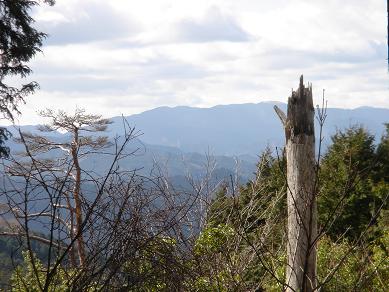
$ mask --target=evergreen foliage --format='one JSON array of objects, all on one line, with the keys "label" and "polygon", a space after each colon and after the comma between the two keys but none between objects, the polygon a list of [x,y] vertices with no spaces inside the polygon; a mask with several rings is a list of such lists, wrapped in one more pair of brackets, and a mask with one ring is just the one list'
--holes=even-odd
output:
[{"label": "evergreen foliage", "polygon": [[[14,120],[14,113],[20,113],[17,106],[22,102],[24,102],[24,98],[35,91],[39,85],[35,82],[31,82],[23,84],[18,87],[9,85],[6,77],[16,76],[23,79],[32,73],[32,69],[28,66],[28,62],[39,52],[46,34],[34,28],[34,20],[31,16],[31,10],[34,6],[39,5],[39,1],[23,0],[1,0],[0,3],[0,97],[0,111],[4,117],[12,121]],[[4,145],[4,141],[8,140],[9,134],[5,128],[0,128],[0,156],[8,156],[9,150]],[[54,0],[44,0],[44,2],[50,5],[54,5]]]},{"label": "evergreen foliage", "polygon": [[[4,237],[0,236],[0,291],[6,290],[10,283],[10,279],[12,274],[14,270],[18,265],[22,264],[24,260],[23,251],[27,250],[26,242],[16,237]],[[39,242],[35,241],[31,241],[32,250],[36,255],[37,258],[43,261],[47,261],[47,247]]]},{"label": "evergreen foliage", "polygon": [[388,192],[389,180],[386,178],[387,174],[381,170],[388,166],[388,158],[383,154],[387,140],[384,136],[376,151],[374,143],[374,137],[361,127],[354,126],[344,131],[340,131],[332,137],[332,143],[322,161],[320,174],[321,188],[318,200],[319,216],[321,227],[326,229],[327,234],[335,238],[343,234],[349,239],[356,240],[366,229],[370,225],[374,223],[374,216],[379,210]]},{"label": "evergreen foliage", "polygon": [[[332,138],[332,142],[320,163],[318,205],[320,217],[319,227],[326,235],[318,241],[318,269],[319,281],[323,286],[324,291],[386,291],[389,279],[386,264],[389,259],[387,236],[389,182],[386,169],[389,165],[389,125],[378,146],[374,145],[374,137],[362,127],[354,126],[344,131],[338,131]],[[234,233],[243,224],[251,228],[245,228],[245,237],[253,243],[258,241],[267,221],[274,223],[270,236],[266,237],[266,243],[262,248],[257,260],[247,264],[248,268],[239,275],[251,289],[262,289],[266,291],[280,291],[284,287],[278,280],[284,278],[286,251],[284,232],[286,214],[285,195],[285,160],[274,158],[268,150],[261,156],[255,180],[240,188],[239,195],[228,194],[228,187],[224,186],[219,192],[213,202],[209,216],[211,223],[217,222],[218,227],[227,222],[233,226]],[[247,243],[241,242],[239,253],[232,256],[243,258]],[[279,203],[274,204],[277,193],[282,195]],[[228,254],[229,249],[226,243],[224,250],[219,252]],[[248,209],[255,210],[252,216],[247,216]],[[269,270],[268,262],[278,263]],[[263,283],[258,287],[253,284]],[[281,215],[278,219],[277,214]]]},{"label": "evergreen foliage", "polygon": [[[44,280],[47,276],[46,269],[40,260],[33,254],[33,259],[32,258],[28,251],[24,251],[23,254],[24,262],[16,268],[11,278],[11,287],[12,291],[16,292],[37,291],[42,291],[44,287],[43,286]],[[72,273],[66,272],[62,268],[58,269],[54,279],[46,291],[53,292],[64,292],[69,291],[68,284],[68,279]],[[33,260],[35,265],[32,264],[32,260]]]},{"label": "evergreen foliage", "polygon": [[[191,246],[178,244],[173,237],[157,236],[140,250],[134,250],[136,257],[124,265],[120,270],[122,282],[118,284],[127,291],[164,291],[175,289],[186,291],[279,291],[285,288],[284,284],[286,257],[286,208],[285,161],[283,157],[274,157],[269,149],[260,156],[256,178],[243,186],[234,187],[225,182],[216,194],[207,213],[205,226],[195,238]],[[337,132],[332,138],[332,143],[320,163],[318,203],[320,218],[320,229],[325,231],[318,241],[318,282],[322,287],[322,291],[387,291],[389,280],[389,243],[388,200],[389,183],[386,172],[381,170],[388,167],[387,151],[388,147],[389,127],[378,145],[374,144],[373,136],[363,128],[354,126],[344,131]],[[36,279],[31,278],[30,258],[25,255],[25,262],[13,272],[12,282],[15,287],[19,287],[17,291],[26,291],[21,285],[21,279],[31,279],[31,285],[37,285]],[[72,283],[66,278],[72,271],[65,271],[64,267],[60,266],[54,282],[57,287],[71,287]],[[44,271],[45,267],[37,265]]]}]

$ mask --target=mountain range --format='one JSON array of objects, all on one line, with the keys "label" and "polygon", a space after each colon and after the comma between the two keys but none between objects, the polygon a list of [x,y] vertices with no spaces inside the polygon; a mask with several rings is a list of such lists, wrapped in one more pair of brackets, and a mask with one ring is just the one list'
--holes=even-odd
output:
[{"label": "mountain range", "polygon": [[[121,117],[113,117],[106,133],[111,139],[123,132],[123,117],[129,125],[142,133],[136,141],[129,147],[139,148],[138,154],[128,159],[125,163],[127,168],[138,168],[147,173],[154,168],[156,162],[164,165],[171,176],[181,176],[188,172],[200,175],[202,170],[207,163],[207,155],[212,156],[216,162],[216,172],[221,176],[231,174],[238,167],[240,175],[245,179],[251,177],[255,170],[255,165],[261,152],[267,147],[273,149],[283,147],[284,141],[284,135],[281,123],[273,110],[274,102],[263,102],[255,104],[218,105],[210,108],[198,108],[182,106],[174,107],[160,107],[138,114]],[[361,107],[354,109],[348,109],[328,108],[326,112],[327,116],[323,129],[324,147],[330,143],[330,136],[338,130],[344,129],[353,125],[361,125],[371,132],[378,140],[384,131],[384,123],[389,122],[389,109],[368,107]],[[84,163],[90,167],[97,168],[104,168],[101,159],[96,158]],[[37,125],[21,126],[21,131],[37,132]],[[10,139],[8,145],[15,151],[21,148]],[[286,104],[276,103],[280,108],[286,111]],[[67,133],[50,133],[58,138]],[[9,127],[10,131],[16,134],[16,128]],[[316,136],[319,131],[317,122],[316,129]]]},{"label": "mountain range", "polygon": [[[255,156],[261,153],[266,146],[275,147],[282,147],[284,143],[284,133],[280,122],[273,109],[275,102],[263,102],[255,104],[245,104],[221,105],[209,108],[177,107],[161,107],[138,114],[126,117],[127,121],[143,133],[141,140],[148,144],[160,145],[174,147],[186,152],[194,152],[203,153],[209,151],[216,155],[225,155],[229,156],[240,155],[250,155]],[[328,108],[326,121],[323,130],[323,135],[327,144],[330,140],[330,136],[338,129],[342,129],[356,124],[363,125],[374,135],[379,136],[384,132],[384,123],[389,121],[389,109],[366,107],[361,107],[354,109],[342,109]],[[121,125],[120,121],[121,117],[113,117],[114,124],[108,129],[113,133],[120,131]],[[276,104],[286,112],[286,104],[278,103]],[[315,130],[318,134],[318,124]]]}]

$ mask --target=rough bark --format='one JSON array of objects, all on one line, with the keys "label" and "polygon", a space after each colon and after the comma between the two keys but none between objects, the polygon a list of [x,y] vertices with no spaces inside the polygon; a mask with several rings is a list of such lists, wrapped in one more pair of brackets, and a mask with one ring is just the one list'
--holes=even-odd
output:
[{"label": "rough bark", "polygon": [[[74,231],[75,231],[74,218],[74,209],[71,203],[71,201],[69,196],[65,191],[65,195],[67,206],[68,211],[69,209],[70,216],[70,220],[69,218],[70,224],[70,229],[69,233],[71,242],[73,240],[75,236]],[[69,251],[70,257],[71,266],[74,267],[76,267],[76,259],[75,248],[76,247],[72,246]]]},{"label": "rough bark", "polygon": [[79,138],[78,137],[78,131],[76,128],[74,135],[75,135],[71,150],[75,171],[75,185],[73,194],[75,203],[76,231],[79,235],[77,240],[79,260],[82,267],[85,261],[85,245],[83,237],[82,228],[83,219],[82,212],[80,193],[81,187],[81,169],[78,158],[78,151],[79,147],[78,142]]},{"label": "rough bark", "polygon": [[315,165],[314,109],[312,98],[312,90],[311,86],[305,87],[303,83],[303,76],[301,76],[298,90],[292,92],[292,96],[288,100],[287,118],[277,107],[276,111],[284,125],[286,141],[287,175],[288,190],[287,195],[288,219],[288,234],[286,280],[287,287],[285,291],[313,291],[316,286],[316,246],[315,241],[317,233],[317,210],[315,194],[315,182],[316,178]]}]

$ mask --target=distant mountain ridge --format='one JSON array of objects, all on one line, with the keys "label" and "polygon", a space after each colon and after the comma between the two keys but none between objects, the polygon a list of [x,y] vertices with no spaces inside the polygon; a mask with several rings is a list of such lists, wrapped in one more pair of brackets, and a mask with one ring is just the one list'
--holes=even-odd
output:
[{"label": "distant mountain ridge", "polygon": [[[177,107],[161,107],[138,114],[125,117],[129,125],[144,133],[129,147],[142,149],[135,155],[123,163],[127,169],[140,169],[145,173],[151,172],[156,162],[163,164],[171,176],[184,176],[188,172],[200,176],[206,162],[207,154],[214,156],[217,165],[216,170],[218,177],[232,175],[237,167],[244,180],[251,177],[255,170],[255,165],[261,152],[268,146],[273,149],[284,147],[284,135],[281,123],[275,113],[273,107],[274,103],[281,108],[286,111],[286,105],[278,102],[262,102],[257,104],[245,104],[221,105],[210,108],[197,108],[181,106]],[[362,107],[354,109],[338,109],[328,108],[327,113],[327,119],[323,130],[324,146],[330,144],[330,136],[335,133],[337,129],[343,129],[355,124],[361,124],[378,138],[384,131],[384,123],[389,121],[389,109]],[[105,134],[112,138],[123,133],[123,124],[122,117],[114,117]],[[97,157],[84,162],[84,167],[96,169],[104,169],[104,161]],[[22,131],[37,132],[37,125],[21,126]],[[8,144],[14,152],[22,150],[21,146],[9,140]],[[57,139],[63,139],[66,134],[50,132]],[[12,127],[8,127],[16,136],[18,131]],[[319,132],[316,124],[316,135]]]},{"label": "distant mountain ridge", "polygon": [[[196,108],[183,106],[173,107],[161,107],[126,117],[128,122],[144,133],[141,138],[145,143],[150,144],[175,147],[185,152],[194,152],[203,153],[209,150],[216,155],[252,155],[257,156],[266,146],[275,147],[282,147],[284,143],[284,136],[281,124],[273,109],[274,104],[286,111],[286,104],[275,102],[262,102],[255,104],[244,104],[220,105],[209,108]],[[325,139],[324,144],[329,144],[330,136],[335,133],[337,129],[343,129],[352,125],[359,124],[367,128],[370,132],[378,137],[384,132],[384,123],[389,121],[389,109],[368,107],[362,107],[354,109],[327,108],[327,119],[323,131]],[[113,117],[114,122],[109,129],[112,134],[120,130],[120,117]],[[318,134],[318,124],[315,130]]]}]

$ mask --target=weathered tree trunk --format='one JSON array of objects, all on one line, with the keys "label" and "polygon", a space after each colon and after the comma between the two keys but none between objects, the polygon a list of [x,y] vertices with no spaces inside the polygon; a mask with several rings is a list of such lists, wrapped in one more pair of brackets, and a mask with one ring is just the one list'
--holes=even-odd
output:
[{"label": "weathered tree trunk", "polygon": [[75,170],[75,185],[73,195],[75,203],[75,209],[74,207],[75,212],[76,226],[76,234],[79,233],[78,240],[77,238],[78,251],[80,266],[84,266],[86,256],[85,253],[85,244],[83,236],[82,226],[83,222],[82,209],[82,204],[80,196],[81,186],[81,169],[78,158],[79,142],[78,130],[76,129],[74,133],[74,140],[72,144],[71,151],[72,156]]},{"label": "weathered tree trunk", "polygon": [[301,76],[298,90],[292,92],[292,96],[288,100],[287,117],[279,109],[275,108],[284,125],[286,140],[287,178],[288,189],[287,196],[288,218],[288,234],[287,257],[288,264],[286,270],[286,291],[312,291],[316,286],[316,245],[315,241],[317,233],[317,210],[315,194],[315,183],[316,179],[315,164],[314,110],[312,98],[312,86],[305,87],[303,83],[303,76]]}]

